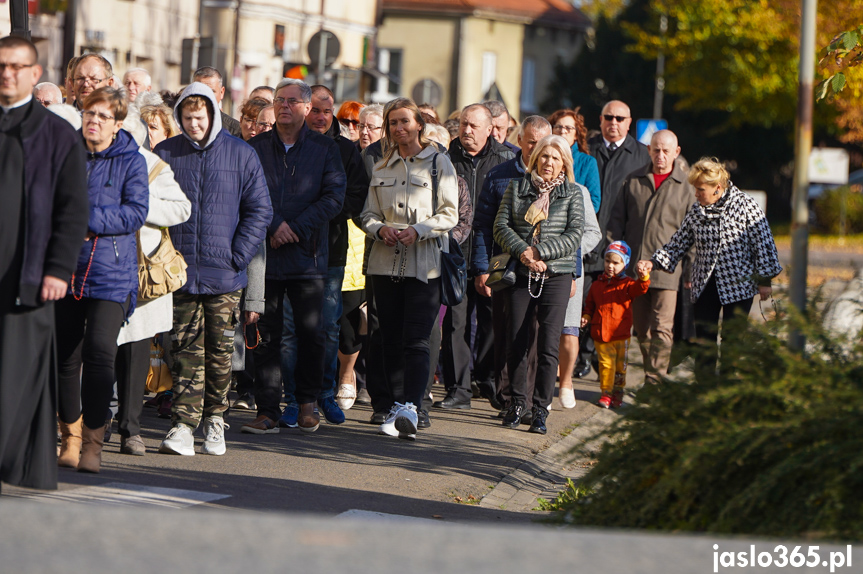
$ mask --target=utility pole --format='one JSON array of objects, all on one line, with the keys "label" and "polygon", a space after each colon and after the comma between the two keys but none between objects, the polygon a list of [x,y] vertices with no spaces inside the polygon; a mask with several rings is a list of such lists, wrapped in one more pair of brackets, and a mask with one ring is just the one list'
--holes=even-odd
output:
[{"label": "utility pole", "polygon": [[668,26],[667,16],[663,13],[660,18],[660,23],[661,41],[664,47],[661,47],[657,57],[657,65],[655,83],[655,90],[653,114],[653,119],[662,119],[662,114],[663,100],[665,83],[664,76],[665,59],[664,50],[665,38]]},{"label": "utility pole", "polygon": [[63,67],[61,67],[61,81],[65,82],[66,65],[75,55],[77,12],[78,0],[67,0],[67,6],[64,18],[63,33],[64,33],[63,46]]},{"label": "utility pole", "polygon": [[10,5],[10,10],[11,30],[10,35],[24,38],[30,41],[31,37],[29,23],[28,0],[11,0]]},{"label": "utility pole", "polygon": [[[817,10],[817,0],[802,0],[799,64],[798,96],[792,205],[791,240],[792,254],[790,275],[790,300],[802,315],[806,313],[809,219],[808,209],[809,161],[812,145],[813,91],[816,47],[815,41]],[[802,352],[806,341],[800,332],[792,332],[790,338],[791,347]]]},{"label": "utility pole", "polygon": [[199,67],[199,57],[201,46],[201,39],[203,31],[204,19],[204,0],[200,0],[199,5],[198,26],[194,38],[191,59],[191,68],[190,77],[185,80],[190,83],[194,80],[194,73]]}]

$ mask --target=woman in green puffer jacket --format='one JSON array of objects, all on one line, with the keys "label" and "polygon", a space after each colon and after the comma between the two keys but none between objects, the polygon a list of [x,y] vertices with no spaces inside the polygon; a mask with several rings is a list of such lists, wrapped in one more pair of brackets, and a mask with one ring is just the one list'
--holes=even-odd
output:
[{"label": "woman in green puffer jacket", "polygon": [[512,387],[512,403],[503,420],[504,427],[517,428],[526,410],[528,348],[535,315],[539,326],[536,334],[538,362],[533,397],[531,432],[545,434],[548,408],[552,401],[557,373],[559,343],[575,270],[575,258],[584,230],[584,208],[580,186],[574,182],[571,152],[565,139],[557,135],[544,137],[532,152],[525,177],[511,182],[505,193],[494,223],[494,240],[508,253],[519,262],[516,266],[516,284],[506,290],[507,306],[507,365]]}]

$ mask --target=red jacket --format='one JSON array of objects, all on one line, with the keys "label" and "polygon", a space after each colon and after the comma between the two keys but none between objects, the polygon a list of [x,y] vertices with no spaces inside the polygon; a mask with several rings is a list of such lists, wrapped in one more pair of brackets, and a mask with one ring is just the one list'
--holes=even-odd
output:
[{"label": "red jacket", "polygon": [[584,308],[583,315],[590,317],[592,338],[596,341],[607,342],[629,339],[631,337],[632,321],[631,303],[633,299],[646,293],[650,284],[649,276],[640,280],[635,280],[629,277],[622,275],[610,278],[604,273],[591,285]]}]

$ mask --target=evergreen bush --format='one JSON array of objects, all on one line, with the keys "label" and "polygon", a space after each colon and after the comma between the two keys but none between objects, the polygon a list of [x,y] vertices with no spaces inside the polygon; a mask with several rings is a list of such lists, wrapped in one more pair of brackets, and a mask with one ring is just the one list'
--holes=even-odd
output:
[{"label": "evergreen bush", "polygon": [[[610,431],[612,439],[594,456],[598,461],[578,484],[582,496],[572,497],[563,504],[558,518],[570,523],[593,526],[848,539],[863,539],[863,346],[859,340],[833,336],[820,327],[821,313],[808,322],[793,314],[767,323],[740,325],[739,336],[722,342],[722,373],[687,382],[666,381],[639,389],[634,405]],[[794,327],[807,336],[807,354],[790,349],[786,334]]]},{"label": "evergreen bush", "polygon": [[825,191],[814,202],[813,207],[816,222],[819,228],[828,233],[835,234],[840,233],[842,204],[845,203],[846,214],[845,233],[850,234],[863,232],[863,195],[859,185],[837,187]]}]

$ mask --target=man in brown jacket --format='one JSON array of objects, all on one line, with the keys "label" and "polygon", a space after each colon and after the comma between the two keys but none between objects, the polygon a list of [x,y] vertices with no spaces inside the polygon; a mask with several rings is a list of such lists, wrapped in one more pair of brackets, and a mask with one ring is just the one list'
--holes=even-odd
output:
[{"label": "man in brown jacket", "polygon": [[[689,184],[682,159],[678,159],[680,149],[676,135],[667,129],[654,133],[648,150],[652,162],[627,177],[612,211],[607,230],[608,241],[623,240],[631,246],[633,260],[650,260],[654,252],[668,242],[681,223],[688,209],[694,201],[694,188]],[[674,318],[682,269],[690,267],[686,263],[671,274],[663,273],[653,274],[647,295],[633,300],[633,325],[643,356],[646,383],[656,383],[667,373],[672,346]],[[634,265],[628,272],[634,276]],[[692,253],[687,256],[691,263]]]}]

